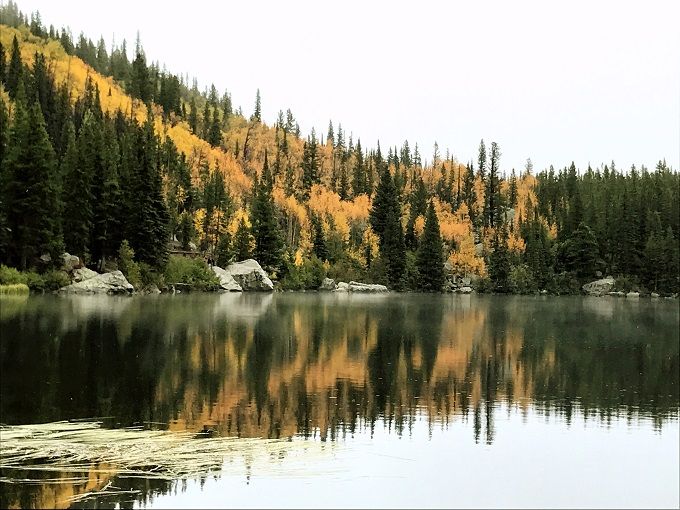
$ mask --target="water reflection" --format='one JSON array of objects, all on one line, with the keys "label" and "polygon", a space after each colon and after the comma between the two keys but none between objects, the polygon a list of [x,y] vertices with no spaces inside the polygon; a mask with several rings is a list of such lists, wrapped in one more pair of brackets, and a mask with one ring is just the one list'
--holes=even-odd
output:
[{"label": "water reflection", "polygon": [[678,302],[579,298],[512,298],[469,296],[389,296],[221,294],[121,298],[69,297],[33,297],[26,299],[0,299],[0,421],[9,425],[103,416],[111,426],[147,423],[175,430],[212,428],[218,435],[262,438],[315,437],[327,441],[384,426],[396,435],[410,434],[417,417],[424,416],[431,427],[445,427],[459,419],[471,423],[475,442],[493,445],[499,408],[560,418],[568,424],[577,415],[604,426],[613,419],[652,420],[656,428],[678,417],[679,389]]}]

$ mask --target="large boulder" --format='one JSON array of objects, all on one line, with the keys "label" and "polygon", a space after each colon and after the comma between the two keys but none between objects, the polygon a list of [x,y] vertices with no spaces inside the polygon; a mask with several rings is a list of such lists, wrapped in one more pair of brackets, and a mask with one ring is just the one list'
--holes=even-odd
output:
[{"label": "large boulder", "polygon": [[218,278],[220,283],[220,288],[226,291],[235,292],[242,292],[242,288],[239,284],[234,278],[232,274],[228,272],[224,269],[218,266],[212,266],[212,270]]},{"label": "large boulder", "polygon": [[99,274],[95,276],[79,282],[74,283],[68,286],[61,288],[58,292],[69,294],[131,294],[134,290],[133,286],[129,283],[120,270],[107,273]]},{"label": "large boulder", "polygon": [[236,283],[240,286],[243,291],[273,291],[274,286],[267,274],[261,267],[258,262],[252,259],[230,264],[224,271],[232,276]]},{"label": "large boulder", "polygon": [[389,292],[386,286],[378,284],[368,284],[352,281],[350,281],[348,285],[349,285],[349,292],[355,292],[374,293]]},{"label": "large boulder", "polygon": [[348,283],[344,282],[338,282],[335,289],[333,290],[336,292],[347,292],[349,291],[349,287]]},{"label": "large boulder", "polygon": [[614,287],[615,281],[613,277],[609,276],[608,277],[588,283],[582,286],[582,288],[588,295],[595,296],[601,296],[606,295],[610,293]]},{"label": "large boulder", "polygon": [[81,282],[95,277],[100,274],[86,267],[81,267],[73,271],[72,281],[75,283]]},{"label": "large boulder", "polygon": [[463,286],[458,289],[457,292],[463,294],[469,294],[473,292],[473,291],[472,287],[468,286]]},{"label": "large boulder", "polygon": [[62,267],[65,271],[70,272],[74,271],[74,270],[82,267],[82,263],[78,256],[72,255],[66,252],[61,255]]},{"label": "large boulder", "polygon": [[330,278],[324,278],[320,287],[319,286],[319,290],[324,291],[333,291],[337,289],[337,286],[336,281]]},{"label": "large boulder", "polygon": [[336,287],[333,291],[340,292],[346,292],[369,293],[378,293],[389,292],[386,286],[378,284],[369,284],[352,281],[348,282],[350,283],[342,282],[338,282]]}]

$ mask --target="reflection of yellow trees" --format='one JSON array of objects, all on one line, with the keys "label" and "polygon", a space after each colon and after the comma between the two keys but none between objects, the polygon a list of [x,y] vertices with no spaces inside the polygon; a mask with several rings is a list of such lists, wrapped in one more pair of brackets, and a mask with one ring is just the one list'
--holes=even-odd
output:
[{"label": "reflection of yellow trees", "polygon": [[[331,300],[311,315],[307,308],[293,309],[286,318],[274,345],[259,346],[254,327],[243,329],[243,325],[230,325],[190,337],[190,367],[179,377],[176,363],[168,363],[168,370],[157,387],[157,401],[162,402],[175,397],[180,403],[180,412],[170,428],[199,430],[205,424],[218,427],[221,433],[253,437],[288,436],[299,432],[318,430],[323,438],[342,425],[351,426],[383,416],[399,424],[420,409],[434,421],[447,419],[487,400],[493,390],[493,399],[527,406],[531,401],[534,380],[520,359],[524,338],[521,326],[505,328],[502,336],[492,330],[487,306],[469,306],[464,299],[453,301],[434,326],[439,338],[418,338],[418,324],[405,318],[404,327],[416,340],[411,349],[401,347],[393,368],[389,362],[384,368],[393,370],[390,374],[392,391],[383,408],[378,408],[377,387],[368,362],[377,350],[381,325],[378,315],[363,307],[352,307],[339,315]],[[256,382],[264,387],[256,388],[249,381],[253,376],[249,358],[255,356],[258,348],[269,350],[269,365]],[[200,380],[215,376],[215,393],[207,393]],[[554,354],[548,349],[542,364],[554,364]],[[491,384],[484,367],[495,366],[494,380]],[[257,391],[263,392],[258,402]],[[435,352],[426,352],[434,345]]]}]

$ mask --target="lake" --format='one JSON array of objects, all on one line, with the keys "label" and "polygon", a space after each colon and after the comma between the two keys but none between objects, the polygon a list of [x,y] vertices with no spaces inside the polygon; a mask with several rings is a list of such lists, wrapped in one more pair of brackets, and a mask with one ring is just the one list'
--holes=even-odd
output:
[{"label": "lake", "polygon": [[570,297],[521,297],[401,294],[396,295],[280,294],[205,294],[117,297],[0,297],[0,443],[0,507],[184,508],[189,507],[679,507],[680,473],[679,313],[677,300]]}]

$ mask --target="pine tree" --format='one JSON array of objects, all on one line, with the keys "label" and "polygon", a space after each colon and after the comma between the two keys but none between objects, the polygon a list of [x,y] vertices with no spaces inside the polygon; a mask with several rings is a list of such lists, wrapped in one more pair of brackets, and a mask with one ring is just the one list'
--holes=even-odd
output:
[{"label": "pine tree", "polygon": [[4,84],[6,79],[6,75],[7,69],[5,49],[1,41],[0,43],[0,84]]},{"label": "pine tree", "polygon": [[312,220],[313,236],[313,252],[319,260],[323,261],[328,260],[328,250],[321,220],[318,216],[313,216]]},{"label": "pine tree", "polygon": [[311,135],[305,143],[303,147],[302,176],[302,198],[308,198],[312,185],[320,183],[318,155],[317,152],[317,141],[313,129]]},{"label": "pine tree", "polygon": [[137,98],[146,103],[152,99],[151,81],[144,53],[138,43],[136,51],[135,59],[132,64],[130,81],[128,91],[132,96]]},{"label": "pine tree", "polygon": [[254,256],[259,263],[268,270],[277,270],[281,264],[284,245],[278,222],[270,184],[271,180],[270,176],[263,175],[261,182],[255,181],[253,192],[254,197],[251,206],[251,216],[252,232],[255,242]]},{"label": "pine tree", "polygon": [[441,292],[444,283],[443,248],[438,219],[432,202],[430,201],[427,211],[424,229],[419,245],[416,262],[418,278],[417,276],[419,290],[430,292]]},{"label": "pine tree", "polygon": [[101,153],[101,145],[98,141],[95,117],[89,112],[85,117],[81,133],[76,143],[75,132],[72,128],[68,128],[66,152],[62,162],[62,173],[64,181],[64,233],[66,250],[85,259],[89,258],[89,247],[93,216],[93,203],[94,199],[92,185],[94,174],[100,167],[97,162]]},{"label": "pine tree", "polygon": [[511,267],[508,248],[508,235],[507,230],[503,227],[495,234],[493,242],[493,252],[489,255],[488,268],[489,277],[492,283],[495,292],[506,293],[510,291],[510,285],[509,278]]},{"label": "pine tree", "polygon": [[387,165],[382,165],[382,170],[379,182],[369,215],[369,221],[372,229],[379,239],[381,257],[385,260],[388,279],[391,286],[396,289],[401,289],[403,285],[406,251],[401,221],[401,207],[397,190]]},{"label": "pine tree", "polygon": [[102,167],[93,177],[93,210],[92,251],[93,260],[98,262],[99,269],[103,270],[107,258],[115,255],[122,239],[119,229],[120,220],[117,208],[121,197],[118,170],[119,148],[112,127],[106,126],[104,133],[102,160]]},{"label": "pine tree", "polygon": [[235,260],[240,261],[246,260],[252,257],[252,250],[253,240],[248,227],[244,219],[241,218],[234,237],[233,245],[233,249]]},{"label": "pine tree", "polygon": [[208,133],[207,140],[213,147],[219,146],[221,142],[222,138],[221,126],[220,122],[219,115],[217,108],[214,108],[213,111],[212,119]]},{"label": "pine tree", "polygon": [[260,91],[258,87],[256,94],[256,96],[255,107],[254,112],[251,118],[254,122],[261,122],[261,100]]},{"label": "pine tree", "polygon": [[39,104],[35,102],[29,106],[24,105],[23,93],[21,83],[18,89],[14,124],[10,130],[9,147],[3,164],[4,168],[3,173],[8,178],[4,188],[5,210],[7,225],[10,230],[10,245],[12,252],[8,261],[17,264],[21,269],[25,269],[44,253],[48,253],[54,261],[61,254],[63,247],[60,220],[60,194],[55,154],[49,141]]},{"label": "pine tree", "polygon": [[193,95],[190,102],[190,110],[188,122],[191,130],[195,135],[198,135],[198,115],[196,103]]},{"label": "pine tree", "polygon": [[11,99],[16,99],[19,84],[22,79],[23,69],[18,41],[15,35],[13,39],[9,66],[7,71],[6,86],[7,91]]},{"label": "pine tree", "polygon": [[367,191],[366,174],[364,159],[360,141],[358,139],[354,154],[355,155],[352,180],[352,186],[353,194],[355,197]]}]

